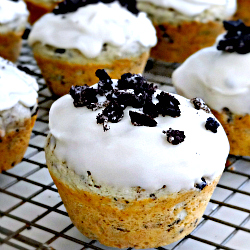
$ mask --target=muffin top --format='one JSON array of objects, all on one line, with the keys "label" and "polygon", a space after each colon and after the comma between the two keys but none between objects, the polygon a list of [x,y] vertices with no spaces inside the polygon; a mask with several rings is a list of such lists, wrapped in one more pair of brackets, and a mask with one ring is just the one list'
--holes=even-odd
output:
[{"label": "muffin top", "polygon": [[15,65],[8,61],[0,57],[0,111],[6,110],[12,108],[15,104],[20,103],[27,107],[31,107],[35,105],[37,101],[38,93],[37,95],[38,87],[35,79],[30,76],[24,72],[18,69]]},{"label": "muffin top", "polygon": [[250,105],[249,101],[250,91],[250,75],[249,71],[250,57],[250,42],[249,44],[250,27],[246,27],[241,21],[230,21],[224,23],[227,33],[218,37],[217,43],[214,46],[202,49],[191,56],[178,68],[174,71],[172,79],[174,85],[178,93],[188,98],[199,97],[203,99],[209,106],[211,108],[219,112],[221,112],[223,108],[227,108],[231,111],[238,114],[243,114],[250,113]]},{"label": "muffin top", "polygon": [[15,20],[18,19],[23,16],[28,17],[29,13],[23,0],[1,0],[0,3],[0,23],[4,24]]},{"label": "muffin top", "polygon": [[68,0],[60,4],[58,8],[51,13],[45,15],[35,23],[28,39],[29,44],[32,45],[38,42],[58,48],[71,49],[77,49],[85,56],[89,58],[94,58],[98,56],[106,45],[111,45],[118,48],[122,52],[134,53],[141,47],[148,49],[156,44],[156,32],[150,20],[147,18],[145,13],[136,11],[135,4],[133,9],[129,3],[123,7],[119,1],[109,1],[109,3],[104,3],[100,1],[77,1],[73,2]]},{"label": "muffin top", "polygon": [[153,84],[149,84],[141,75],[124,74],[119,80],[111,80],[104,70],[98,70],[96,75],[100,78],[100,82],[92,87],[84,86],[72,87],[70,93],[60,98],[52,105],[49,116],[49,125],[52,136],[51,147],[56,157],[79,175],[86,176],[89,172],[97,185],[107,185],[118,188],[140,187],[148,191],[154,191],[164,187],[170,192],[175,192],[192,189],[205,182],[209,183],[222,173],[229,150],[228,140],[224,131],[202,100],[196,99],[191,101],[183,97],[158,90]]},{"label": "muffin top", "polygon": [[213,6],[226,6],[227,10],[227,15],[230,16],[236,11],[236,0],[136,0],[139,2],[143,2],[150,3],[156,6],[166,8],[171,8],[185,15],[189,16],[193,16],[198,15],[205,11],[205,10],[210,8]]}]

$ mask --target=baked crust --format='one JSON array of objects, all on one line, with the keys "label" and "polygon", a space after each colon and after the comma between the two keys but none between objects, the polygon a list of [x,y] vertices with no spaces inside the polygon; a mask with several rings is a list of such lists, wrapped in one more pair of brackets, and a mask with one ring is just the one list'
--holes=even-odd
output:
[{"label": "baked crust", "polygon": [[215,178],[212,183],[208,185],[201,190],[194,188],[193,190],[181,191],[177,193],[167,193],[157,197],[151,194],[152,198],[128,199],[115,194],[110,186],[110,192],[103,194],[94,191],[95,187],[98,190],[102,188],[101,186],[90,187],[82,181],[80,186],[78,181],[72,183],[72,180],[76,180],[80,178],[72,171],[68,171],[68,167],[57,159],[48,139],[45,150],[48,168],[68,213],[70,218],[79,231],[89,238],[94,239],[107,246],[122,248],[152,248],[166,245],[179,240],[192,232],[197,225],[201,218],[220,177]]},{"label": "baked crust", "polygon": [[176,24],[162,23],[164,24],[154,24],[157,32],[158,43],[155,47],[151,49],[151,53],[150,56],[155,59],[167,62],[181,63],[191,55],[202,48],[212,46],[215,42],[218,35],[224,32],[223,22],[211,21],[204,23],[193,21],[183,21],[182,23]]},{"label": "baked crust", "polygon": [[244,156],[250,156],[250,115],[248,114],[244,115],[240,115],[234,114],[229,111],[223,110],[222,112],[214,111],[216,110],[211,110],[212,112],[220,122],[224,129],[228,137],[228,138],[230,145],[230,154]]},{"label": "baked crust", "polygon": [[118,79],[123,74],[128,72],[136,74],[143,72],[147,61],[149,56],[149,52],[143,52],[140,56],[136,57],[123,58],[119,59],[115,59],[111,61],[106,60],[101,62],[93,62],[81,64],[82,63],[67,60],[67,58],[53,57],[50,55],[46,55],[40,52],[39,47],[35,44],[33,48],[34,56],[45,80],[50,90],[54,95],[61,96],[69,93],[69,91],[72,85],[86,85],[84,84],[92,85],[98,82],[99,80],[95,75],[96,69],[105,69],[111,78],[112,79]]},{"label": "baked crust", "polygon": [[28,20],[30,24],[34,24],[35,21],[39,19],[39,18],[45,14],[50,12],[55,8],[58,3],[52,2],[39,2],[32,0],[24,0],[26,3],[28,9],[30,13],[29,18]]},{"label": "baked crust", "polygon": [[22,36],[24,32],[24,29],[19,31],[13,32],[13,31],[5,33],[0,33],[0,56],[4,58],[13,62],[16,62],[20,54],[22,43]]},{"label": "baked crust", "polygon": [[237,0],[237,10],[233,18],[235,20],[241,19],[247,26],[250,26],[250,14],[249,16],[250,10],[250,5],[249,0]]},{"label": "baked crust", "polygon": [[7,133],[2,138],[0,135],[0,172],[10,169],[21,161],[24,155],[29,143],[31,132],[36,120],[37,115],[35,115],[28,119],[25,119],[24,124],[25,125],[21,127],[17,127],[16,130],[12,130],[12,131]]}]

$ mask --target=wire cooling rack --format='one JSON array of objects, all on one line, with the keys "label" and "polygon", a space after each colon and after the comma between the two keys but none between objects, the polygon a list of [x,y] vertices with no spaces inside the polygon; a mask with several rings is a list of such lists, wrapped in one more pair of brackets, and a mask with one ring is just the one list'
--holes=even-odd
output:
[{"label": "wire cooling rack", "polygon": [[[24,40],[21,54],[18,64],[30,68],[30,74],[37,79],[39,86],[39,106],[38,117],[33,130],[27,151],[22,162],[11,169],[0,174],[0,250],[27,249],[45,249],[76,250],[85,249],[104,250],[113,249],[102,245],[98,242],[87,238],[80,233],[71,222],[54,184],[46,167],[43,146],[49,130],[48,125],[48,115],[50,107],[54,100],[46,86],[34,59],[26,40]],[[225,170],[201,221],[195,230],[181,241],[159,248],[161,250],[198,250],[229,249],[246,250],[250,249],[250,158],[230,156],[230,167]],[[175,92],[171,82],[171,73],[179,65],[171,64],[164,64],[149,60],[144,76],[150,81],[160,84],[169,92]]]}]

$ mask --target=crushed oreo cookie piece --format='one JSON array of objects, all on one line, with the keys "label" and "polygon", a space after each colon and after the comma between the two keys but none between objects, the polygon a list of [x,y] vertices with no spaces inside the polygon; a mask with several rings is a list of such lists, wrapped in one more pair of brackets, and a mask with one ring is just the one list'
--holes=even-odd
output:
[{"label": "crushed oreo cookie piece", "polygon": [[215,118],[209,117],[206,122],[205,127],[206,129],[212,131],[213,133],[217,133],[217,128],[221,125],[214,119]]},{"label": "crushed oreo cookie piece", "polygon": [[112,81],[110,77],[104,69],[98,69],[95,73],[95,75],[99,78],[98,87],[98,94],[102,95],[112,90],[113,90],[112,83]]},{"label": "crushed oreo cookie piece", "polygon": [[179,143],[183,142],[186,136],[185,137],[184,131],[174,130],[172,128],[168,128],[170,129],[166,131],[165,130],[161,131],[167,136],[167,141],[172,144],[174,145],[178,145]]},{"label": "crushed oreo cookie piece", "polygon": [[[78,8],[86,6],[90,4],[96,4],[100,2],[106,4],[114,2],[116,0],[64,0],[63,2],[59,3],[55,9],[54,8],[53,12],[55,15],[64,14],[72,12],[75,12]],[[136,6],[136,0],[117,0],[120,4],[121,6],[125,8],[133,14],[136,15],[138,15],[139,11]]]},{"label": "crushed oreo cookie piece", "polygon": [[103,110],[102,114],[106,117],[107,117],[109,122],[116,123],[118,122],[123,118],[124,114],[124,107],[120,105],[117,101],[113,100],[114,101],[111,101],[107,107]]},{"label": "crushed oreo cookie piece", "polygon": [[156,106],[159,114],[163,115],[161,116],[165,116],[167,115],[173,117],[179,117],[181,113],[180,109],[179,108],[180,103],[179,102],[176,98],[168,93],[164,92],[161,92],[160,94],[155,97],[160,101],[156,104]]},{"label": "crushed oreo cookie piece", "polygon": [[241,20],[237,20],[239,21],[223,21],[224,27],[227,31],[226,35],[224,36],[222,40],[220,40],[217,46],[217,49],[220,50],[227,52],[236,52],[240,54],[245,54],[250,52],[250,27],[245,25]]},{"label": "crushed oreo cookie piece", "polygon": [[207,185],[207,183],[204,177],[201,178],[202,182],[200,183],[198,183],[194,186],[198,189],[203,190]]},{"label": "crushed oreo cookie piece", "polygon": [[193,105],[194,105],[195,109],[199,110],[201,109],[208,113],[211,113],[211,110],[210,109],[201,98],[196,98],[198,97],[194,98],[190,100]]},{"label": "crushed oreo cookie piece", "polygon": [[153,127],[157,126],[157,122],[151,117],[148,115],[141,113],[140,113],[133,111],[129,111],[129,115],[131,119],[131,123],[136,126],[144,126]]},{"label": "crushed oreo cookie piece", "polygon": [[97,95],[97,91],[94,89],[85,84],[84,86],[80,86],[76,85],[77,86],[72,86],[70,90],[70,94],[72,97],[74,101],[73,103],[75,107],[81,107],[90,105],[93,106],[93,104],[98,102],[98,100],[96,96]]}]

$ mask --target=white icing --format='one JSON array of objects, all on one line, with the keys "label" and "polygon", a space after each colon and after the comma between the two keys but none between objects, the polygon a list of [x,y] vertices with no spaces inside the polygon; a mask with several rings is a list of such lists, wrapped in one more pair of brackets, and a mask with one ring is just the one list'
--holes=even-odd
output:
[{"label": "white icing", "polygon": [[26,16],[26,18],[29,14],[28,9],[27,11],[26,5],[23,0],[18,0],[20,1],[16,2],[9,0],[1,0],[0,3],[0,23],[7,23],[24,16]]},{"label": "white icing", "polygon": [[243,55],[235,53],[229,53],[217,50],[215,45],[201,50],[197,52],[187,59],[173,74],[172,81],[178,93],[188,98],[201,97],[211,108],[220,112],[225,107],[229,108],[233,113],[242,114],[250,113],[250,104],[249,100],[250,92],[250,75],[249,71],[250,59],[250,53]]},{"label": "white icing", "polygon": [[8,109],[12,107],[19,102],[20,103],[27,107],[31,107],[36,104],[38,95],[37,96],[38,86],[36,80],[24,72],[17,69],[15,65],[4,59],[0,58],[0,111]]},{"label": "white icing", "polygon": [[225,6],[226,8],[227,15],[230,16],[234,14],[236,10],[237,2],[236,0],[138,0],[138,2],[146,2],[151,3],[156,6],[167,8],[172,8],[181,13],[188,16],[193,16],[198,15],[205,11],[205,10],[217,5],[218,6]]},{"label": "white icing", "polygon": [[[86,172],[90,171],[95,183],[121,188],[129,188],[139,186],[148,191],[159,190],[164,184],[170,192],[176,192],[185,189],[193,189],[195,183],[201,183],[201,176],[212,180],[217,177],[222,173],[229,150],[229,146],[227,138],[222,126],[219,126],[217,134],[205,129],[204,125],[208,117],[214,117],[211,113],[209,114],[202,110],[196,110],[188,99],[175,95],[180,102],[181,116],[177,118],[173,118],[169,116],[154,118],[158,123],[157,127],[137,126],[132,125],[128,113],[132,107],[125,109],[124,117],[119,123],[109,123],[111,129],[104,132],[101,124],[97,124],[96,117],[102,110],[93,111],[84,107],[75,108],[73,105],[73,98],[69,95],[65,95],[52,104],[49,116],[49,123],[50,131],[55,139],[55,147],[54,154],[61,161],[65,161],[69,168],[75,171],[77,174],[86,176]],[[168,129],[183,130],[186,136],[185,141],[177,145],[170,144],[166,139],[166,135],[161,132]]]},{"label": "white icing", "polygon": [[80,8],[76,11],[62,15],[55,15],[51,13],[45,15],[35,23],[28,39],[30,45],[31,45],[38,41],[44,44],[67,49],[77,49],[81,51],[83,55],[89,58],[97,57],[102,51],[103,44],[107,43],[119,48],[122,51],[128,51],[133,53],[139,46],[137,45],[148,48],[152,47],[157,43],[156,33],[151,21],[147,18],[145,13],[141,12],[136,16],[123,7],[117,2],[106,4],[100,3],[96,4],[91,4]]}]

